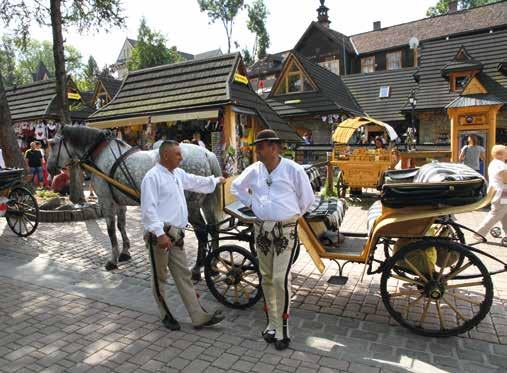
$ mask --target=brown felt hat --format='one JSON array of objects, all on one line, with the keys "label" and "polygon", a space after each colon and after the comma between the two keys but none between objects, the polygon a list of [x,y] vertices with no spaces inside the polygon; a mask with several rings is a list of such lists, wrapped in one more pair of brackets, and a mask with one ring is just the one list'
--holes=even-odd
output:
[{"label": "brown felt hat", "polygon": [[266,129],[259,132],[258,132],[255,140],[252,145],[265,141],[277,142],[281,142],[281,140],[276,133],[276,132],[270,129]]}]

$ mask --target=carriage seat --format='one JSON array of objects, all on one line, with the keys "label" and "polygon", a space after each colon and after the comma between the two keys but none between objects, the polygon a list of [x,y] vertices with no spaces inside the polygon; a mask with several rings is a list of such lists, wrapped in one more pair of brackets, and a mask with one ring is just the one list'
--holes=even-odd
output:
[{"label": "carriage seat", "polygon": [[340,226],[343,221],[347,207],[344,200],[335,197],[325,198],[316,194],[314,204],[304,216],[317,238],[325,245],[335,245],[339,244],[340,238],[339,230]]},{"label": "carriage seat", "polygon": [[381,201],[375,201],[369,208],[367,214],[367,232],[368,236],[369,236],[372,230],[375,221],[382,213],[382,205]]},{"label": "carriage seat", "polygon": [[[417,169],[412,181],[397,182],[391,183],[387,182],[382,186],[381,195],[381,200],[384,206],[395,208],[401,208],[411,206],[438,206],[442,205],[451,206],[459,206],[474,203],[485,197],[487,193],[487,184],[483,176],[469,167],[463,164],[450,163],[444,162],[431,162]],[[391,172],[388,172],[385,177],[387,181]]]},{"label": "carriage seat", "polygon": [[318,168],[313,165],[302,165],[310,181],[312,188],[315,193],[319,192],[322,186],[323,186],[323,182]]}]

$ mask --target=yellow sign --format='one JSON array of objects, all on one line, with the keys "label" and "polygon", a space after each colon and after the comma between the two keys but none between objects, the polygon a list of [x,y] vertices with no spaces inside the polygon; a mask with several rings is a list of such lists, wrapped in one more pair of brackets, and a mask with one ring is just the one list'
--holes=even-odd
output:
[{"label": "yellow sign", "polygon": [[284,101],[284,104],[297,104],[301,103],[301,99],[295,99],[293,100],[288,100]]},{"label": "yellow sign", "polygon": [[68,99],[76,100],[80,100],[81,96],[77,93],[68,92]]},{"label": "yellow sign", "polygon": [[234,75],[234,80],[236,81],[244,84],[247,85],[248,83],[249,82],[247,77],[243,75],[236,73]]}]

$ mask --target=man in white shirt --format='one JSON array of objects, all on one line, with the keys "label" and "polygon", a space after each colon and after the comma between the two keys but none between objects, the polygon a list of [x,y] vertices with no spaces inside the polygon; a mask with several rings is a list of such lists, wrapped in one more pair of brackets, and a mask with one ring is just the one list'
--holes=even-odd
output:
[{"label": "man in white shirt", "polygon": [[246,168],[236,179],[232,184],[231,191],[244,205],[251,208],[257,219],[254,225],[255,229],[255,238],[261,276],[261,283],[264,296],[267,325],[262,334],[267,343],[275,342],[275,348],[279,350],[286,349],[290,343],[288,323],[291,295],[291,277],[290,270],[297,242],[296,235],[296,224],[298,217],[303,215],[312,205],[314,201],[314,194],[307,175],[302,166],[292,161],[281,157],[281,140],[273,130],[264,130],[259,132],[254,143],[257,156],[259,161]]},{"label": "man in white shirt", "polygon": [[[504,237],[507,235],[507,204],[505,200],[506,196],[504,193],[507,183],[507,169],[506,165],[507,155],[507,148],[503,145],[494,145],[491,152],[492,158],[493,158],[488,167],[489,185],[496,189],[496,193],[491,204],[491,210],[480,225],[476,232],[480,235],[485,236],[489,230],[493,227],[496,222],[500,221],[503,229]],[[474,239],[481,240],[480,236],[475,235]]]},{"label": "man in white shirt", "polygon": [[202,193],[212,193],[217,185],[224,182],[224,178],[211,176],[205,177],[189,174],[178,167],[182,159],[182,154],[178,142],[169,140],[163,142],[159,149],[160,162],[147,172],[141,183],[141,206],[142,220],[145,230],[145,240],[150,256],[152,275],[152,289],[161,314],[162,322],[167,329],[174,330],[179,330],[180,326],[170,312],[164,297],[164,286],[167,276],[168,267],[192,321],[194,328],[198,329],[216,324],[225,319],[218,310],[212,314],[205,311],[199,303],[195,289],[191,281],[191,273],[187,265],[187,258],[183,248],[184,229],[188,223],[188,210],[184,194],[184,190]]}]

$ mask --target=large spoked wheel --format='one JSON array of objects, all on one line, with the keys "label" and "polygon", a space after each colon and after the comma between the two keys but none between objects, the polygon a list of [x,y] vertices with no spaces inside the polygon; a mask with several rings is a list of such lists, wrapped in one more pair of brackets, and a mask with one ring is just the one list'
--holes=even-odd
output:
[{"label": "large spoked wheel", "polygon": [[344,176],[342,171],[340,171],[338,175],[337,188],[338,197],[343,198],[347,197],[346,196],[346,193],[347,187],[344,180]]},{"label": "large spoked wheel", "polygon": [[[405,246],[386,262],[382,275],[380,285],[383,302],[391,316],[403,326],[420,335],[436,337],[445,337],[461,334],[477,326],[490,310],[493,298],[493,287],[490,274],[477,256],[464,245],[443,240],[431,239],[411,243]],[[463,263],[457,267],[461,258]]]},{"label": "large spoked wheel", "polygon": [[210,291],[219,302],[230,308],[244,309],[254,305],[262,296],[262,292],[257,258],[252,255],[248,250],[236,245],[224,245],[218,249],[209,253],[206,258],[204,270],[205,278],[208,287]]},{"label": "large spoked wheel", "polygon": [[39,221],[39,210],[37,202],[34,196],[26,188],[18,187],[11,191],[8,197],[7,209],[5,217],[10,228],[14,233],[21,237],[26,237],[32,234],[37,228]]}]

